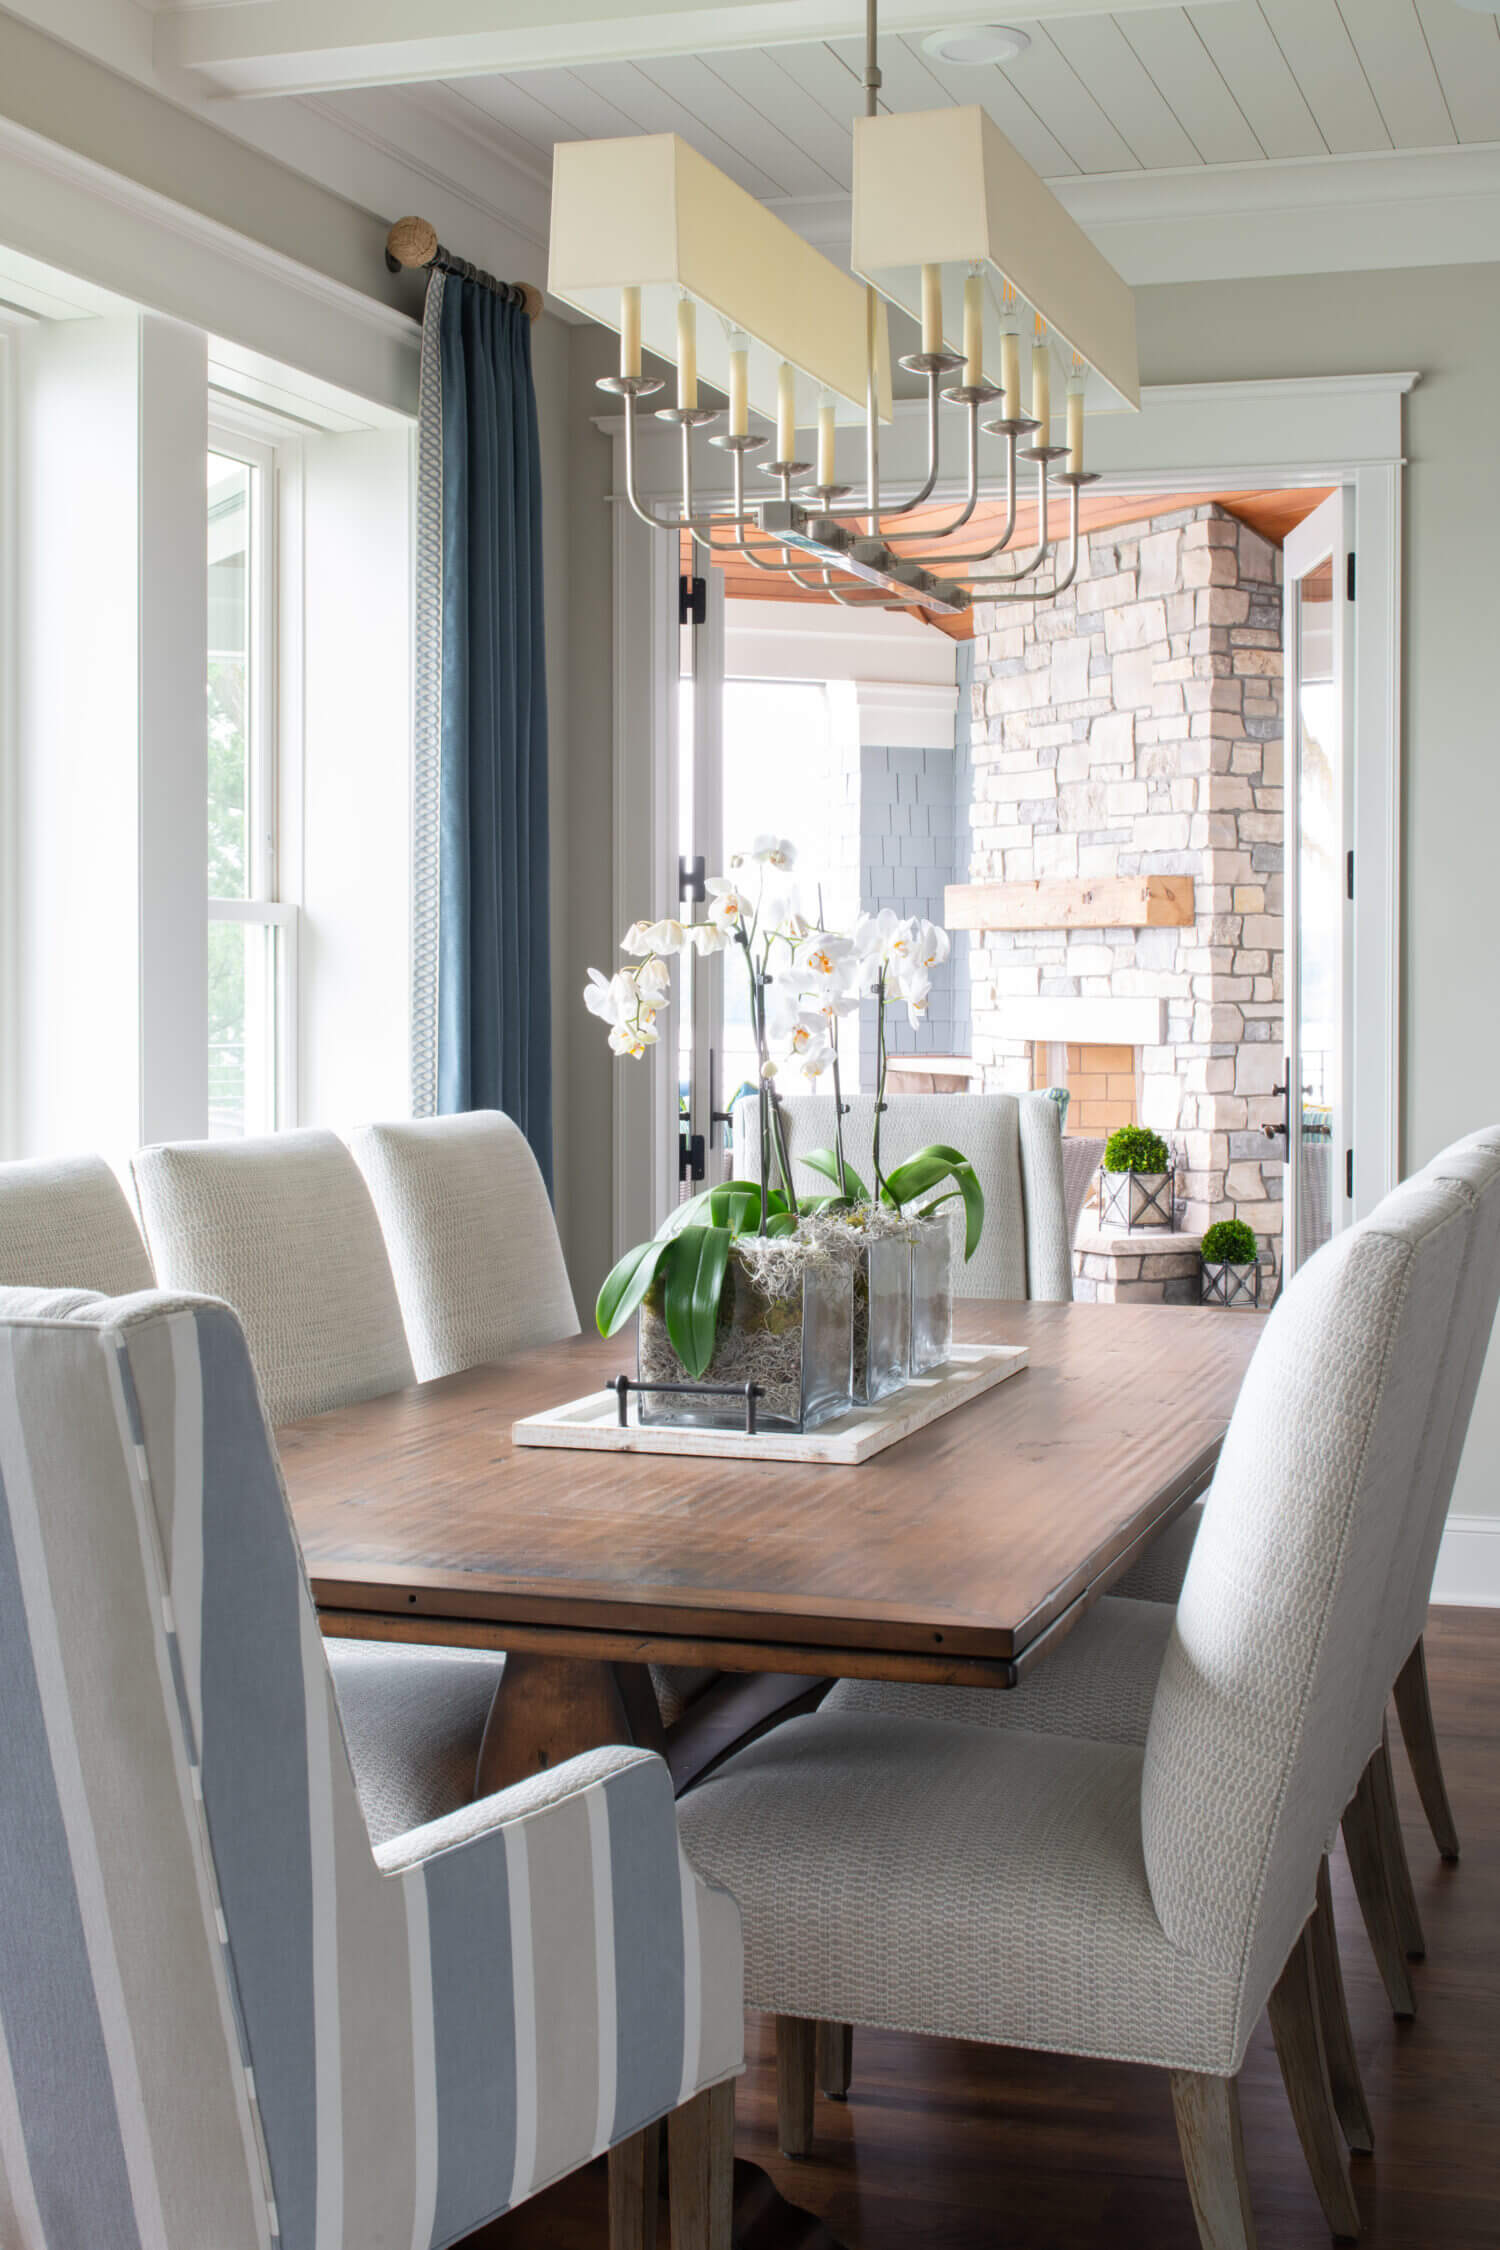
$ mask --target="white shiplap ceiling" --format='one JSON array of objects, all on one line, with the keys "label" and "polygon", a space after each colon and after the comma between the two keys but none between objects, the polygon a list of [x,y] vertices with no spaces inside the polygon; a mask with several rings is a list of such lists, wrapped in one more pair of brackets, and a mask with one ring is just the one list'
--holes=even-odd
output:
[{"label": "white shiplap ceiling", "polygon": [[[882,41],[885,105],[902,110],[980,101],[1037,171],[1050,178],[1165,171],[1500,142],[1500,21],[1445,0],[1216,0],[1216,4],[1031,21],[1029,50],[1008,64],[957,69],[925,53],[914,34]],[[862,105],[859,42],[838,41],[543,69],[453,80],[449,89],[511,154],[546,164],[557,141],[667,130],[679,133],[758,197],[777,204],[839,203],[850,191],[850,118]]]}]

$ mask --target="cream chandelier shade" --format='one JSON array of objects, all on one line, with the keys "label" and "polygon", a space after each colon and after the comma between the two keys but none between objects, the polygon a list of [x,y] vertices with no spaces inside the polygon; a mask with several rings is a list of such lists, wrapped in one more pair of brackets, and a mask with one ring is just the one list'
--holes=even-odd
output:
[{"label": "cream chandelier shade", "polygon": [[1084,411],[1139,409],[1139,387],[1133,294],[979,105],[855,119],[851,261],[854,271],[921,323],[924,268],[941,267],[941,342],[965,353],[965,280],[980,268],[983,367],[1000,370],[1005,321],[1029,351],[1038,317],[1050,333],[1060,374],[1065,378],[1074,354],[1083,361]]},{"label": "cream chandelier shade", "polygon": [[[748,403],[753,412],[776,419],[783,361],[796,370],[796,421],[812,427],[824,392],[831,393],[839,421],[864,422],[867,384],[865,295],[860,285],[675,134],[559,144],[554,151],[549,290],[609,328],[622,328],[621,290],[639,288],[640,344],[664,360],[679,363],[679,307],[685,295],[703,309],[696,323],[696,375],[728,394],[732,330],[748,345]],[[890,358],[882,313],[875,362],[880,418],[891,414]]]}]

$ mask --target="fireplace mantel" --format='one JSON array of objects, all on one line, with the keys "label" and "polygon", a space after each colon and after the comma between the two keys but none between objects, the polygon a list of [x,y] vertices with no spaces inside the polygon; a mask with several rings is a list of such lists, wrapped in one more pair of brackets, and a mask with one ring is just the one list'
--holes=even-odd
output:
[{"label": "fireplace mantel", "polygon": [[977,930],[1054,930],[1104,928],[1187,927],[1195,920],[1194,879],[1190,876],[1146,875],[949,885],[945,892],[945,921],[950,928]]}]

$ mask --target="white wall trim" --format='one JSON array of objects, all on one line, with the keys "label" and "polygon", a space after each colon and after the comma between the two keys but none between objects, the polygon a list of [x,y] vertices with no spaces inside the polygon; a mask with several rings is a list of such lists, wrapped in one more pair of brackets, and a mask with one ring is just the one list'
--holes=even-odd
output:
[{"label": "white wall trim", "polygon": [[415,414],[420,329],[410,316],[5,118],[0,118],[0,230],[13,248],[117,294],[144,309],[167,315],[401,413]]},{"label": "white wall trim", "polygon": [[1490,1516],[1453,1514],[1448,1518],[1435,1571],[1431,1599],[1434,1605],[1500,1607],[1500,1515]]},{"label": "white wall trim", "polygon": [[[1491,261],[1500,231],[1500,144],[1474,143],[1447,148],[1398,150],[1049,178],[1046,185],[1130,286]],[[835,194],[769,200],[769,208],[827,255],[847,265],[851,199]]]},{"label": "white wall trim", "polygon": [[852,683],[861,747],[954,751],[959,692],[957,685],[862,680]]}]

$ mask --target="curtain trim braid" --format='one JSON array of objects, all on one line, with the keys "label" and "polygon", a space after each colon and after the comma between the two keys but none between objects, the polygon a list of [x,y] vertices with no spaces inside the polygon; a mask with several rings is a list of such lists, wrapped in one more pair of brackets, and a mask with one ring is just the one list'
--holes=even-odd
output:
[{"label": "curtain trim braid", "polygon": [[436,1115],[438,1076],[438,1003],[441,889],[440,819],[443,647],[443,438],[441,325],[445,280],[440,269],[430,274],[424,310],[420,367],[415,576],[415,643],[413,799],[413,915],[411,965],[411,1114],[421,1117]]}]

